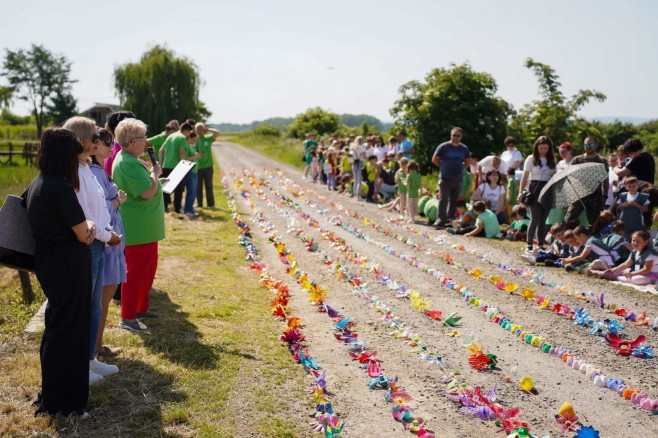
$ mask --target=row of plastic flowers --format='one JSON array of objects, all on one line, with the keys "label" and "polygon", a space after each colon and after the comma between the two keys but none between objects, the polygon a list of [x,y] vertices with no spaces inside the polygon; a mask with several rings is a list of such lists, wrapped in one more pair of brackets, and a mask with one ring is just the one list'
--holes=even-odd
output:
[{"label": "row of plastic flowers", "polygon": [[[570,366],[584,373],[593,380],[594,385],[611,389],[616,391],[626,399],[654,413],[658,412],[658,399],[651,399],[640,389],[627,387],[623,380],[606,376],[601,370],[579,358],[569,349],[557,346],[548,342],[546,338],[536,334],[532,331],[526,329],[521,325],[515,324],[501,313],[496,306],[491,305],[476,297],[474,293],[456,282],[436,269],[418,263],[388,247],[372,240],[362,232],[347,225],[339,224],[335,221],[341,227],[372,245],[380,247],[390,254],[409,262],[409,264],[436,278],[445,286],[461,293],[465,300],[486,312],[489,319],[496,323],[503,328],[515,334],[524,342],[540,349],[544,352],[560,357],[565,365]],[[616,344],[619,350],[630,351],[640,346],[637,342],[622,341],[609,334],[609,342]],[[649,348],[648,352],[651,356],[652,352]]]},{"label": "row of plastic flowers", "polygon": [[[367,371],[370,378],[368,382],[370,389],[382,388],[386,390],[386,400],[392,404],[392,416],[404,425],[405,429],[409,429],[423,438],[433,438],[434,435],[425,430],[422,418],[412,416],[408,403],[414,399],[400,386],[397,378],[383,375],[380,361],[375,359],[377,352],[368,352],[367,343],[358,339],[358,334],[353,329],[357,323],[351,318],[346,318],[337,310],[331,307],[324,302],[327,291],[314,281],[309,280],[308,275],[300,270],[294,257],[290,254],[285,245],[276,234],[272,225],[265,220],[265,216],[250,198],[249,193],[238,178],[235,185],[241,192],[242,197],[249,202],[252,210],[255,214],[255,220],[271,243],[275,246],[281,262],[287,265],[286,271],[296,279],[302,289],[307,292],[309,301],[316,306],[318,311],[325,312],[333,319],[336,332],[335,337],[350,346],[349,356],[359,361],[359,366]],[[300,341],[300,334],[289,331],[285,340],[292,342]],[[282,310],[283,301],[277,300],[273,309],[277,314]],[[325,407],[331,409],[330,403],[324,403]],[[340,432],[334,429],[334,436],[338,436]],[[318,403],[319,408],[322,408],[322,403]],[[315,363],[311,357],[311,364]]]},{"label": "row of plastic flowers", "polygon": [[[589,335],[602,335],[609,345],[623,355],[641,358],[650,358],[654,356],[654,349],[644,345],[646,338],[643,334],[639,336],[633,341],[627,341],[619,337],[619,331],[626,328],[617,320],[611,320],[607,319],[599,320],[595,318],[584,308],[578,308],[572,309],[566,304],[555,303],[552,308],[548,309],[549,298],[535,295],[536,290],[530,285],[521,286],[513,282],[506,283],[501,277],[490,275],[490,280],[499,289],[518,296],[523,300],[536,301],[539,309],[547,309],[558,315],[567,315],[574,321],[574,325],[580,325],[589,329]],[[345,230],[367,241],[408,263],[423,270],[434,270],[426,265],[418,261],[415,256],[402,253],[397,251],[385,243],[372,240],[362,231],[345,222],[338,216],[332,216],[331,221]],[[628,314],[624,309],[615,309],[616,315],[626,315],[626,320],[631,320],[635,326],[648,325],[648,319],[645,312],[638,319],[632,312]],[[483,279],[483,271],[479,267],[471,270],[466,269],[474,279]],[[448,264],[457,265],[448,254],[443,260]],[[603,308],[603,294],[598,298]],[[320,213],[325,214],[326,210],[319,209]],[[535,277],[541,280],[541,273]]]},{"label": "row of plastic flowers", "polygon": [[260,281],[266,289],[273,293],[273,297],[271,303],[273,315],[287,321],[287,326],[279,340],[287,343],[290,352],[296,361],[305,367],[306,371],[312,375],[315,380],[309,388],[316,406],[313,415],[316,419],[311,425],[316,432],[323,432],[326,438],[339,437],[345,426],[345,422],[341,422],[338,414],[334,412],[326,390],[326,370],[321,374],[322,365],[311,357],[308,350],[303,347],[304,336],[300,329],[301,325],[300,318],[293,316],[289,316],[288,302],[290,295],[287,287],[283,282],[278,281],[268,274],[266,265],[258,260],[258,249],[251,240],[251,232],[248,226],[241,218],[237,210],[234,199],[228,190],[226,194],[229,200],[228,204],[233,221],[242,231],[239,237],[239,244],[245,248],[245,260],[252,260],[251,268],[257,270],[260,276]]},{"label": "row of plastic flowers", "polygon": [[[511,433],[510,437],[530,436],[527,424],[511,419],[521,413],[517,408],[505,409],[495,402],[495,388],[485,397],[482,393],[481,388],[469,389],[460,371],[456,370],[418,334],[407,329],[404,324],[388,305],[370,294],[366,285],[359,278],[348,273],[347,269],[338,261],[334,261],[329,256],[324,255],[325,262],[340,279],[349,282],[354,292],[368,301],[368,306],[381,312],[384,323],[395,329],[390,335],[405,340],[410,346],[417,347],[410,351],[418,354],[431,365],[435,365],[446,374],[440,379],[447,387],[446,395],[465,407],[463,412],[477,416],[483,420],[495,420],[497,424]],[[390,387],[397,384],[397,380],[380,376],[369,381],[370,388],[389,388],[390,395],[386,398],[395,401],[398,408],[392,411],[397,420],[411,421],[413,431],[413,420],[409,417],[408,408],[399,404],[406,398],[392,393]],[[495,365],[495,355],[482,355],[480,343],[472,337],[466,346],[472,354],[470,363],[478,370]],[[372,377],[380,371],[379,366],[373,358],[377,353],[364,351],[362,353],[350,352],[352,357],[362,363]],[[297,226],[288,230],[304,241],[310,241]],[[360,347],[363,341],[357,341],[352,332],[339,334],[347,337]],[[252,210],[260,215],[263,209],[252,204]],[[454,316],[447,319],[454,325],[460,319]],[[302,273],[301,285],[309,280]],[[256,186],[256,193],[267,199]],[[311,221],[308,226],[316,228],[317,224]],[[284,248],[280,242],[276,248],[280,251]],[[259,185],[256,181],[250,178],[250,184]],[[352,322],[351,317],[345,320],[349,326]],[[275,204],[269,203],[268,207],[278,208]],[[483,356],[486,360],[482,364],[479,356]],[[297,268],[296,261],[290,269]],[[291,257],[288,252],[287,257]]]},{"label": "row of plastic flowers", "polygon": [[[613,302],[605,303],[604,293],[598,294],[594,291],[582,292],[572,290],[572,286],[569,282],[561,286],[554,282],[549,282],[544,279],[541,271],[518,268],[509,263],[503,264],[474,249],[466,249],[463,244],[450,243],[445,240],[445,235],[432,235],[424,230],[418,230],[409,224],[394,218],[387,217],[387,221],[392,224],[403,228],[430,241],[445,245],[450,248],[469,252],[488,264],[496,266],[516,276],[528,278],[532,282],[541,284],[572,296],[577,299],[594,302],[603,309],[632,322],[636,326],[646,326],[658,331],[658,316],[652,323],[645,310],[637,312],[619,307]],[[458,267],[464,267],[460,263],[452,261],[448,252],[444,257],[438,252],[428,250],[414,243],[409,239],[386,228],[367,218],[361,214],[335,202],[330,198],[320,195],[312,189],[303,189],[293,181],[287,178],[279,171],[276,175],[297,188],[296,193],[304,196],[299,192],[311,193],[321,201],[332,205],[336,210],[341,211],[352,217],[360,220],[366,225],[397,240],[435,257],[442,258]],[[309,199],[306,203],[312,203]]]}]

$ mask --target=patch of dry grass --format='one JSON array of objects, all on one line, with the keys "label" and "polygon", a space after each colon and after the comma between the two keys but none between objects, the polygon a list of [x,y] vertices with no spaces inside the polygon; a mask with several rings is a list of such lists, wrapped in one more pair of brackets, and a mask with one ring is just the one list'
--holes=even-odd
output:
[{"label": "patch of dry grass", "polygon": [[[14,321],[11,335],[3,336],[0,350],[0,436],[40,436],[62,434],[73,436],[208,436],[303,436],[308,434],[305,413],[311,406],[296,400],[308,383],[303,368],[295,363],[276,336],[284,327],[270,317],[269,292],[259,286],[257,274],[249,270],[237,241],[238,231],[231,221],[225,198],[217,187],[218,210],[204,210],[200,219],[192,220],[176,215],[167,215],[167,240],[161,242],[158,273],[151,296],[151,308],[162,316],[158,319],[145,321],[150,328],[149,333],[135,334],[119,329],[119,308],[111,304],[104,344],[123,349],[117,356],[106,361],[118,365],[120,372],[91,388],[88,409],[91,416],[88,420],[34,418],[30,401],[35,397],[40,385],[39,336],[16,333],[27,321]],[[0,297],[10,295],[16,286],[4,269],[0,278]],[[11,308],[10,301],[3,299],[0,308]]]}]

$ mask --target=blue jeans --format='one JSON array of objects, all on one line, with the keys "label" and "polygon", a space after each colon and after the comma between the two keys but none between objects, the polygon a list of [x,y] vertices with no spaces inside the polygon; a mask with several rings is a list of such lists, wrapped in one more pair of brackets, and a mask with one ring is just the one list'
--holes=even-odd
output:
[{"label": "blue jeans", "polygon": [[91,269],[92,289],[91,308],[90,331],[90,348],[89,359],[93,360],[95,356],[95,349],[102,310],[102,305],[101,301],[102,297],[103,289],[104,263],[105,259],[104,253],[105,243],[95,239],[89,246],[91,254]]},{"label": "blue jeans", "polygon": [[197,185],[197,174],[190,172],[186,176],[184,181],[186,193],[185,196],[184,213],[192,213],[194,210],[194,201],[196,197]]}]

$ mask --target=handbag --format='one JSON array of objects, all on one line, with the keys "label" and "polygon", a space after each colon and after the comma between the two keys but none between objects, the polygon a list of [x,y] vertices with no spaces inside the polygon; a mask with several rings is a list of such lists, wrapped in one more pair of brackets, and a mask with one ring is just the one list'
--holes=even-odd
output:
[{"label": "handbag", "polygon": [[539,185],[536,181],[531,181],[527,188],[524,189],[522,193],[522,198],[521,202],[527,206],[531,205],[536,201],[537,197],[536,190]]},{"label": "handbag", "polygon": [[36,244],[28,218],[26,208],[21,205],[22,198],[14,195],[8,195],[0,211],[0,255],[0,264],[9,268],[28,271],[34,271],[34,256]]}]

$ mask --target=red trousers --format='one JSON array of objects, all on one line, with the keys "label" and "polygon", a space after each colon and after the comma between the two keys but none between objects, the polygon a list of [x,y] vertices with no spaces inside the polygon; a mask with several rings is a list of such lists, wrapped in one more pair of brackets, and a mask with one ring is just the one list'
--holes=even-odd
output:
[{"label": "red trousers", "polygon": [[149,300],[148,295],[153,283],[157,268],[158,254],[158,241],[146,244],[126,246],[125,253],[127,281],[122,285],[121,294],[121,315],[123,319],[130,320],[136,319],[136,313],[146,313],[149,307]]}]

